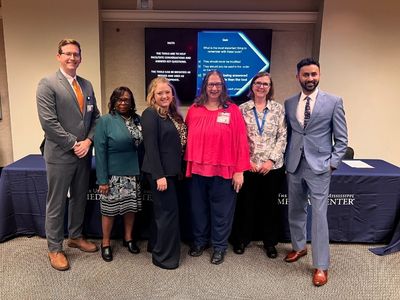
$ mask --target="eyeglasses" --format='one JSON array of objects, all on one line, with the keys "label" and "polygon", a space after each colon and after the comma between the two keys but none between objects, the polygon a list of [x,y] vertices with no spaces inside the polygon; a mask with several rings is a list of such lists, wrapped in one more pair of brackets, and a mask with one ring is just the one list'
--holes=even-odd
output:
[{"label": "eyeglasses", "polygon": [[271,85],[271,83],[263,82],[254,82],[253,85],[259,88],[262,87],[267,88],[265,87],[270,87]]},{"label": "eyeglasses", "polygon": [[121,104],[123,103],[128,104],[132,103],[131,102],[129,98],[120,98],[116,101]]},{"label": "eyeglasses", "polygon": [[71,57],[80,58],[81,56],[81,54],[80,53],[72,52],[61,52],[61,54],[63,54],[67,56],[67,57]]},{"label": "eyeglasses", "polygon": [[216,87],[217,88],[221,88],[223,84],[221,83],[223,82],[209,82],[211,83],[207,83],[207,87],[210,88]]}]

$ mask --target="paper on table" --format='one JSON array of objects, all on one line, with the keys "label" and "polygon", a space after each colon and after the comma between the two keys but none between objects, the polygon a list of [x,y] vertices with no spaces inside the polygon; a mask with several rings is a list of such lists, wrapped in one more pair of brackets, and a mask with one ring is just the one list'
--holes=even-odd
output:
[{"label": "paper on table", "polygon": [[351,167],[356,168],[374,168],[374,167],[360,160],[343,160],[343,162]]}]

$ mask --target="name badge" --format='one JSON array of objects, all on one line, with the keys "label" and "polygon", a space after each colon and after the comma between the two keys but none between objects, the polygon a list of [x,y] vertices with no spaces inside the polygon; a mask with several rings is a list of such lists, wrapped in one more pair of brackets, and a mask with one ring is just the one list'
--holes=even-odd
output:
[{"label": "name badge", "polygon": [[93,111],[93,104],[88,104],[87,107],[86,111],[89,112]]},{"label": "name badge", "polygon": [[228,124],[230,123],[230,113],[228,112],[220,112],[218,115],[217,119],[217,123]]}]

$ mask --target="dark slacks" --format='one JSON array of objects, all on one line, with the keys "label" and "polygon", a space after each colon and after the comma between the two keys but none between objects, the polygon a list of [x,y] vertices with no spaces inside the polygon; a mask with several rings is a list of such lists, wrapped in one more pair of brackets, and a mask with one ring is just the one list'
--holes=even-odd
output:
[{"label": "dark slacks", "polygon": [[81,237],[89,183],[90,171],[90,156],[77,160],[77,163],[65,164],[60,164],[46,163],[48,191],[46,206],[46,215],[45,228],[49,251],[53,252],[58,251],[62,251],[63,247],[64,233],[64,217],[68,191],[69,189],[70,197],[68,204],[68,234],[70,238],[77,238]]},{"label": "dark slacks", "polygon": [[168,269],[173,269],[179,267],[180,255],[180,239],[179,216],[179,212],[176,185],[177,187],[177,176],[171,177],[167,177],[167,190],[161,192],[157,190],[157,186],[156,181],[151,178],[151,175],[146,175],[151,188],[153,203],[154,221],[151,235],[152,259],[154,264],[160,267]]},{"label": "dark slacks", "polygon": [[232,180],[216,176],[212,177],[207,177],[193,174],[191,184],[191,208],[193,237],[194,239],[193,244],[196,246],[207,246],[210,242],[214,249],[218,251],[225,251],[229,245],[227,243],[231,230],[236,200],[236,194],[232,186]]},{"label": "dark slacks", "polygon": [[283,167],[279,169],[272,170],[265,176],[259,173],[247,172],[244,173],[244,184],[238,195],[233,225],[232,234],[230,239],[233,245],[242,243],[246,245],[253,240],[260,239],[264,242],[264,247],[274,246],[278,243],[279,235],[279,226],[280,222],[279,218],[278,197],[279,190],[284,181],[285,175]]}]

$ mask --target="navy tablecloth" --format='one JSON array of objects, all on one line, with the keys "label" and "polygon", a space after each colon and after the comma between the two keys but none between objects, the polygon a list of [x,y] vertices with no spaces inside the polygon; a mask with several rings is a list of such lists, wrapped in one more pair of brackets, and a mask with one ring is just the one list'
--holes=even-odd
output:
[{"label": "navy tablecloth", "polygon": [[[331,202],[328,211],[328,218],[330,229],[330,235],[333,241],[377,243],[388,242],[393,234],[393,230],[400,215],[400,168],[381,160],[363,159],[362,161],[372,166],[374,168],[352,168],[343,162],[333,174],[330,189],[331,196],[337,199],[336,203]],[[345,200],[340,204],[341,199],[348,199],[351,205],[346,205]]]},{"label": "navy tablecloth", "polygon": [[47,186],[45,165],[44,161],[40,155],[29,155],[3,168],[0,180],[0,241],[2,241],[19,234],[45,236],[44,222],[45,220],[45,210],[47,190]]},{"label": "navy tablecloth", "polygon": [[[388,243],[392,238],[400,239],[400,226],[396,227],[400,217],[400,168],[381,160],[362,159],[375,168],[363,169],[353,168],[343,163],[339,167],[333,174],[330,189],[328,213],[328,219],[330,231],[330,241],[338,242]],[[34,235],[45,236],[44,225],[47,187],[45,165],[43,158],[39,155],[30,155],[4,168],[0,180],[0,241],[19,235]],[[84,232],[87,236],[101,237],[101,223],[99,199],[96,189],[94,171],[93,172],[88,197],[88,202],[85,215]],[[287,219],[287,206],[288,202],[285,184],[279,197],[281,220],[281,241],[289,241],[290,237]],[[181,221],[183,229],[189,238],[190,225],[187,195],[185,190],[181,198]],[[151,213],[151,201],[144,201],[145,205],[142,220],[142,230],[147,230],[149,226]],[[308,222],[308,231],[310,240],[310,228],[311,222]],[[391,249],[400,249],[400,241],[397,247]]]},{"label": "navy tablecloth", "polygon": [[[19,235],[38,235],[45,238],[45,222],[47,189],[46,168],[42,155],[29,155],[3,168],[0,180],[0,242]],[[95,161],[93,158],[89,190],[87,196],[87,203],[83,228],[83,234],[89,237],[102,237],[101,227],[100,194],[97,193],[95,170]],[[135,233],[140,238],[148,238],[152,219],[152,209],[149,192],[144,192],[143,211],[137,214],[135,221]],[[123,222],[122,218],[116,217],[112,234],[113,237],[122,237],[123,231]],[[188,239],[188,228],[182,228],[182,237]],[[65,233],[67,234],[67,227],[68,205],[65,214]],[[180,219],[185,220],[189,217],[183,214]],[[184,203],[182,205],[183,211],[188,210]],[[183,192],[187,189],[182,188]]]}]

